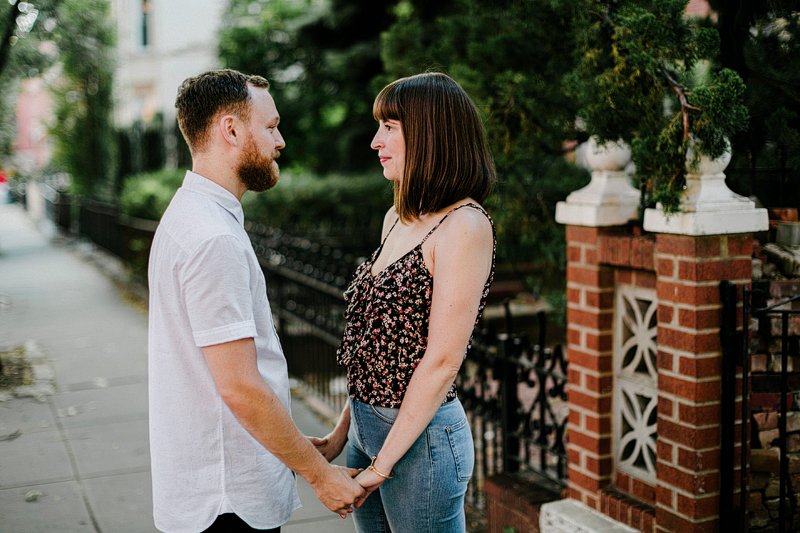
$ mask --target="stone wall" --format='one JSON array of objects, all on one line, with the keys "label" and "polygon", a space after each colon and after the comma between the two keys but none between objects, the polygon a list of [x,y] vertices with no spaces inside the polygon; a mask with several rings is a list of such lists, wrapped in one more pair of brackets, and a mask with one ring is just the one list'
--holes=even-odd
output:
[{"label": "stone wall", "polygon": [[[782,366],[780,334],[782,326],[779,319],[772,317],[763,325],[755,321],[751,326],[754,340],[750,355],[751,387],[750,406],[752,429],[750,459],[748,508],[750,531],[756,533],[770,533],[777,530],[774,523],[779,519],[780,455],[780,434],[781,408],[780,377]],[[787,410],[785,447],[787,451],[789,480],[798,507],[800,507],[800,380],[790,374],[788,394],[782,398]],[[774,280],[768,283],[769,297],[764,304],[773,305],[800,294],[800,280]],[[789,316],[789,334],[795,343],[800,332],[800,315]],[[792,373],[800,371],[800,355],[794,354],[787,357],[787,372]],[[800,530],[800,515],[798,515],[791,530]]]}]

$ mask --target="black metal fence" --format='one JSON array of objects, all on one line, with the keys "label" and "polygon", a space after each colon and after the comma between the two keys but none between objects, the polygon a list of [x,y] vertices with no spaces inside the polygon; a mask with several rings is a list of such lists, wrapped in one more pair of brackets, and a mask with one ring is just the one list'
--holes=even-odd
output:
[{"label": "black metal fence", "polygon": [[[512,315],[506,301],[502,321],[485,321],[476,331],[470,351],[457,379],[460,397],[470,420],[476,448],[475,475],[468,494],[468,502],[479,509],[483,507],[482,484],[489,476],[503,472],[535,477],[556,493],[566,485],[566,433],[568,409],[566,402],[566,360],[561,346],[548,347],[545,335],[547,328],[545,312],[534,313],[529,333],[515,333],[512,328],[521,321]],[[290,373],[334,412],[340,409],[347,397],[345,373],[335,362],[335,354],[344,326],[344,303],[342,294],[356,266],[365,259],[363,255],[309,239],[286,234],[273,228],[257,224],[248,224],[247,229],[263,270],[268,280],[269,294]],[[123,217],[115,207],[81,199],[71,209],[78,213],[77,232],[130,263],[145,265],[156,223]],[[347,237],[339,236],[331,242],[339,242]]]},{"label": "black metal fence", "polygon": [[[557,493],[566,483],[566,429],[568,410],[566,402],[566,360],[561,346],[548,347],[545,336],[547,328],[545,312],[534,314],[533,334],[512,332],[513,318],[506,301],[504,319],[501,324],[485,322],[475,333],[471,349],[458,377],[459,394],[471,423],[476,449],[475,477],[468,495],[469,502],[479,508],[483,506],[482,483],[489,476],[503,472],[534,475]],[[347,396],[345,372],[335,364],[335,354],[344,325],[344,304],[342,293],[356,266],[365,257],[343,252],[307,239],[290,236],[268,227],[250,224],[248,231],[269,282],[270,296],[291,374],[299,379],[334,410],[340,410]]]},{"label": "black metal fence", "polygon": [[[765,288],[743,288],[741,302],[737,297],[737,286],[723,281],[721,288],[723,307],[722,340],[723,356],[722,401],[721,497],[720,501],[721,531],[776,531],[781,533],[800,530],[800,512],[797,507],[800,494],[798,467],[800,460],[800,434],[795,431],[791,436],[787,424],[800,416],[800,327],[800,295],[788,298],[770,298]],[[756,464],[750,460],[754,450],[778,449],[777,454],[768,451],[767,460],[777,458],[776,468],[769,465],[763,471],[755,472]],[[756,416],[777,411],[777,438],[757,425]],[[776,399],[764,409],[764,400],[756,407],[756,396]],[[737,384],[741,387],[741,409],[737,414],[736,403]],[[737,487],[739,491],[738,500],[734,494]],[[739,457],[734,456],[739,445]],[[753,364],[760,357],[758,365]]]},{"label": "black metal fence", "polygon": [[145,281],[148,256],[153,237],[158,224],[154,221],[130,217],[120,213],[118,207],[114,205],[86,198],[74,198],[67,194],[48,187],[43,187],[46,215],[62,232],[75,234],[86,238],[127,263],[131,268],[132,274],[141,281]]}]

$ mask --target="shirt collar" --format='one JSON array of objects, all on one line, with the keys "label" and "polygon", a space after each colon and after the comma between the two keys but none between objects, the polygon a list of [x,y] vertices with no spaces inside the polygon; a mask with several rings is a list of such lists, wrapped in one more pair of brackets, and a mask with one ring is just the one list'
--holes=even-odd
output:
[{"label": "shirt collar", "polygon": [[187,171],[183,182],[182,187],[186,189],[209,197],[222,207],[231,213],[240,225],[244,226],[244,213],[240,202],[234,195],[224,188],[211,180],[205,177],[191,171]]}]

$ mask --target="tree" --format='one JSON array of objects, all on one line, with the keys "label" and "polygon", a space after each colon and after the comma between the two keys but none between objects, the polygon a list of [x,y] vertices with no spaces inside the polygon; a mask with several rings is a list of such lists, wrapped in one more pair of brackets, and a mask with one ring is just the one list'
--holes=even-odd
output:
[{"label": "tree", "polygon": [[[20,79],[38,76],[51,67],[60,69],[51,88],[56,103],[56,115],[51,130],[55,150],[53,166],[70,173],[74,192],[85,194],[100,195],[113,173],[113,132],[111,127],[113,54],[114,36],[108,0],[41,0],[34,3],[14,0],[1,12],[6,23],[1,31],[11,38],[0,43],[0,79],[5,87],[16,87]],[[14,132],[13,123],[17,90],[4,94],[8,99],[0,103],[0,122],[3,126],[0,138],[2,154],[10,154]]]},{"label": "tree", "polygon": [[581,105],[578,113],[588,132],[604,140],[622,139],[631,145],[636,177],[642,191],[642,205],[648,207],[660,201],[666,212],[678,211],[686,172],[686,156],[690,142],[695,142],[699,152],[715,159],[728,149],[728,140],[746,128],[748,113],[743,101],[745,84],[733,70],[718,67],[714,61],[719,53],[719,34],[714,27],[685,16],[687,0],[630,1],[587,1],[582,24],[586,31],[580,33],[576,48],[579,54],[578,64],[569,77],[571,93]]},{"label": "tree", "polygon": [[369,0],[259,0],[231,0],[221,31],[219,51],[223,65],[250,73],[264,75],[269,79],[282,119],[281,128],[287,141],[283,164],[298,165],[317,173],[356,171],[364,170],[375,160],[368,146],[374,129],[370,106],[375,95],[371,82],[382,70],[379,54],[378,35],[389,23],[388,7],[393,2]]},{"label": "tree", "polygon": [[[728,0],[711,0],[710,4],[717,12],[716,23],[720,36],[719,66],[736,71],[746,84],[745,99],[750,118],[748,130],[733,137],[733,157],[728,174],[732,176],[743,193],[757,194],[767,206],[797,205],[800,200],[800,14],[795,0],[775,0],[768,2],[735,2]],[[758,181],[760,171],[766,171],[762,175],[770,181]]]},{"label": "tree", "polygon": [[576,15],[570,2],[533,2],[522,0],[507,0],[489,3],[469,0],[430,3],[423,0],[403,0],[394,9],[395,21],[382,40],[382,55],[387,72],[383,81],[432,69],[445,71],[455,78],[471,96],[482,113],[498,171],[499,185],[488,203],[498,229],[498,259],[502,269],[510,268],[533,292],[544,292],[555,299],[560,299],[564,284],[564,247],[563,228],[554,222],[554,204],[587,181],[587,174],[565,160],[565,141],[576,138],[575,123],[576,103],[565,95],[564,74],[573,64],[572,38],[575,32]]},{"label": "tree", "polygon": [[54,27],[54,11],[60,0],[44,0],[34,3],[16,0],[0,3],[0,38],[0,84],[4,89],[0,102],[0,157],[10,156],[15,133],[16,100],[20,79],[39,75],[54,62],[54,52],[41,44],[51,38]]},{"label": "tree", "polygon": [[56,115],[55,124],[51,131],[55,141],[54,162],[70,173],[72,180],[72,188],[75,193],[100,196],[113,194],[112,188],[114,135],[111,116],[112,106],[113,46],[115,41],[108,0],[63,0],[56,12],[58,20],[55,33],[55,42],[63,72],[53,91],[56,101]]}]

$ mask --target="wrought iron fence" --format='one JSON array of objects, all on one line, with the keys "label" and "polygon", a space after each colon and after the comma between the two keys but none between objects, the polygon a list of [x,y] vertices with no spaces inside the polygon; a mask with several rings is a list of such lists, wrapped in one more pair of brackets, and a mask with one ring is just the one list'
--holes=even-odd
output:
[{"label": "wrought iron fence", "polygon": [[[766,525],[765,531],[798,531],[800,524],[798,501],[800,494],[797,474],[799,433],[793,432],[795,439],[790,439],[789,421],[797,419],[800,414],[800,326],[800,296],[769,301],[765,290],[743,287],[740,312],[736,286],[724,281],[721,287],[723,307],[722,339],[723,356],[722,401],[721,497],[720,502],[721,530],[740,531],[761,531],[760,525]],[[756,484],[750,457],[755,449],[763,448],[765,444],[777,447],[777,484],[773,478],[766,480],[766,489],[754,500],[763,501],[764,509],[754,510],[753,495],[762,483]],[[755,394],[774,396],[777,413],[777,439],[762,439],[756,423],[753,398]],[[741,383],[741,409],[737,417],[736,402],[737,383]],[[756,357],[762,358],[757,372],[753,362]],[[736,445],[740,446],[738,464],[734,454]],[[737,328],[739,311],[744,328]],[[738,501],[733,497],[737,484],[739,489]],[[739,466],[739,480],[734,479]],[[764,514],[762,520],[758,520],[758,513]]]},{"label": "wrought iron fence", "polygon": [[[532,473],[558,491],[566,485],[566,360],[561,346],[548,347],[546,337],[546,313],[535,314],[535,335],[512,332],[519,320],[512,316],[506,300],[502,324],[487,320],[476,330],[470,350],[457,379],[460,395],[472,428],[476,450],[475,474],[468,493],[468,502],[481,510],[483,506],[482,482],[492,475],[504,472],[528,475]],[[329,244],[291,235],[264,225],[248,224],[247,229],[263,270],[268,279],[269,295],[290,373],[336,412],[347,398],[345,373],[335,362],[335,354],[344,326],[343,291],[357,266],[365,257],[357,251],[344,251]],[[79,210],[79,233],[128,262],[146,258],[157,223],[125,218],[114,207],[81,199]]]},{"label": "wrought iron fence", "polygon": [[[479,508],[483,506],[482,483],[487,477],[503,472],[525,475],[533,473],[556,490],[564,488],[566,477],[566,429],[568,409],[566,402],[566,360],[561,346],[548,347],[546,341],[546,313],[536,313],[535,340],[528,334],[514,334],[512,330],[513,318],[506,301],[503,325],[487,324],[476,330],[470,351],[458,377],[459,394],[471,424],[476,448],[475,476],[468,494],[468,501]],[[363,254],[349,253],[303,238],[294,237],[265,226],[249,225],[248,229],[254,248],[269,281],[270,296],[291,374],[299,379],[334,410],[340,409],[347,396],[344,370],[335,365],[335,354],[344,326],[342,292],[359,262],[364,259]]]},{"label": "wrought iron fence", "polygon": [[[546,313],[541,311],[536,314],[537,337],[534,341],[528,333],[515,334],[509,329],[502,333],[494,332],[492,326],[476,330],[470,351],[457,378],[460,399],[464,405],[472,427],[476,450],[476,479],[470,489],[470,500],[480,508],[483,504],[482,482],[489,477],[503,472],[534,478],[537,483],[557,494],[566,486],[567,468],[566,434],[568,411],[566,392],[567,374],[567,362],[561,345],[546,346]],[[505,321],[508,328],[513,319],[506,301]]]},{"label": "wrought iron fence", "polygon": [[343,290],[358,260],[355,256],[303,238],[293,237],[273,228],[256,224],[248,224],[248,231],[258,258],[268,280],[269,297],[277,320],[277,327],[285,353],[290,374],[299,379],[334,410],[341,409],[347,395],[343,372],[335,364],[335,351],[344,327]]},{"label": "wrought iron fence", "polygon": [[119,213],[118,208],[114,205],[81,198],[78,202],[78,234],[88,239],[125,261],[131,269],[131,275],[139,281],[146,282],[147,264],[150,248],[158,223],[154,221],[130,217]]},{"label": "wrought iron fence", "polygon": [[72,200],[70,195],[64,191],[60,191],[43,183],[40,187],[45,205],[45,211],[47,218],[63,231],[69,231],[71,227],[72,212]]}]

